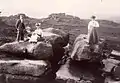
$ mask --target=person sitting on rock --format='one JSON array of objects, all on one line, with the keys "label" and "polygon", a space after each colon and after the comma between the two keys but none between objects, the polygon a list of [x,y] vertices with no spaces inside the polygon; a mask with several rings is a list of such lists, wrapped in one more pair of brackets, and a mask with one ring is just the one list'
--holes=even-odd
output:
[{"label": "person sitting on rock", "polygon": [[95,20],[96,18],[97,17],[93,16],[92,15],[91,20],[88,25],[88,43],[94,45],[94,44],[98,44],[99,39],[97,34],[97,30],[96,30],[98,26],[99,28],[99,23]]},{"label": "person sitting on rock", "polygon": [[29,42],[37,43],[39,41],[37,40],[43,37],[43,32],[41,28],[39,27],[41,27],[41,23],[36,23],[35,25],[37,29],[33,32],[30,38]]}]

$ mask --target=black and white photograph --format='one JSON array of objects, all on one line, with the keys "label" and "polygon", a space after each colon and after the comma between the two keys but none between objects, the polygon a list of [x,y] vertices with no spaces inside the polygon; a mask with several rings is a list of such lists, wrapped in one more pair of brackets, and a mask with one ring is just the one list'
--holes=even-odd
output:
[{"label": "black and white photograph", "polygon": [[0,83],[120,83],[120,0],[0,0]]}]

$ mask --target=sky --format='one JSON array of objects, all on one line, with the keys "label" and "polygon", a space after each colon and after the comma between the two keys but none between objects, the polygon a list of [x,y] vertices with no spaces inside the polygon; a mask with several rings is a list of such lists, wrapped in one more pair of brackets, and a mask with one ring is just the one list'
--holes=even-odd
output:
[{"label": "sky", "polygon": [[14,15],[20,13],[24,13],[29,16],[31,17],[40,18],[47,17],[49,14],[54,13],[64,13],[69,14],[75,16],[77,16],[81,18],[89,18],[93,15],[95,15],[99,18],[108,18],[114,16],[120,16],[120,0],[0,0],[0,10],[2,11],[1,15],[5,16]]}]

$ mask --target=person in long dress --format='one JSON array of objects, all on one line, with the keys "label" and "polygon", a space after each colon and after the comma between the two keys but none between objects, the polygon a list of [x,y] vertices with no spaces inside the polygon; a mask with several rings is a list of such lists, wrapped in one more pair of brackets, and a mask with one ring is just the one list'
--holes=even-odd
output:
[{"label": "person in long dress", "polygon": [[39,27],[41,27],[41,23],[36,23],[35,25],[37,29],[33,32],[30,38],[29,42],[37,43],[38,42],[38,38],[42,38],[43,36],[43,32],[41,28]]},{"label": "person in long dress", "polygon": [[97,30],[96,30],[99,26],[99,25],[98,21],[94,20],[97,18],[94,16],[93,17],[92,15],[91,20],[88,25],[88,36],[87,34],[88,38],[88,43],[93,45],[94,44],[98,44],[99,38],[97,32]]}]

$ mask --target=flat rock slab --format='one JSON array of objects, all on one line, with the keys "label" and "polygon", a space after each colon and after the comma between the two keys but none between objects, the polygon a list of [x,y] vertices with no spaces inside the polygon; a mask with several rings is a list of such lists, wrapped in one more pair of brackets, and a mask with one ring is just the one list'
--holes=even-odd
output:
[{"label": "flat rock slab", "polygon": [[[11,74],[0,74],[0,83],[56,83],[56,82],[53,82],[53,80],[49,79],[50,76],[48,78],[47,76],[41,76],[41,77],[25,76],[25,75],[11,75]],[[55,80],[54,80],[55,81]],[[52,82],[51,82],[52,81]]]},{"label": "flat rock slab", "polygon": [[111,59],[105,59],[102,61],[105,66],[103,69],[103,70],[107,72],[111,72],[112,68],[120,63],[120,61],[119,60]]},{"label": "flat rock slab", "polygon": [[113,57],[117,60],[120,60],[120,52],[115,50],[112,50],[111,55]]},{"label": "flat rock slab", "polygon": [[36,61],[32,60],[0,60],[0,73],[6,74],[21,75],[36,76],[37,77],[41,76],[45,74],[45,71],[47,74],[48,70],[51,71],[50,69],[51,67],[50,63],[47,61],[40,60]]},{"label": "flat rock slab", "polygon": [[0,83],[91,83],[93,82],[82,80],[78,81],[71,79],[66,80],[62,79],[49,79],[50,75],[49,77],[44,76],[46,77],[41,77],[37,78],[39,77],[24,76],[16,75],[4,74],[0,74]]},{"label": "flat rock slab", "polygon": [[65,63],[67,64],[62,65],[60,69],[58,70],[57,74],[57,78],[61,79],[59,78],[67,80],[68,79],[72,79],[78,81],[80,81],[82,77],[83,78],[86,80],[92,80],[93,81],[95,79],[92,74],[88,71],[87,71],[83,69],[79,67],[81,66],[77,66],[73,64]]},{"label": "flat rock slab", "polygon": [[39,42],[35,44],[28,42],[14,42],[10,43],[7,43],[1,46],[0,47],[0,53],[3,54],[1,53],[6,54],[8,54],[8,57],[20,57],[18,58],[22,57],[26,58],[25,57],[27,58],[30,57],[28,58],[32,57],[32,59],[38,59],[38,60],[42,59],[46,59],[52,56],[53,54],[52,45],[48,43],[43,42]]},{"label": "flat rock slab", "polygon": [[120,81],[115,81],[113,80],[109,77],[106,78],[104,83],[120,83]]}]

